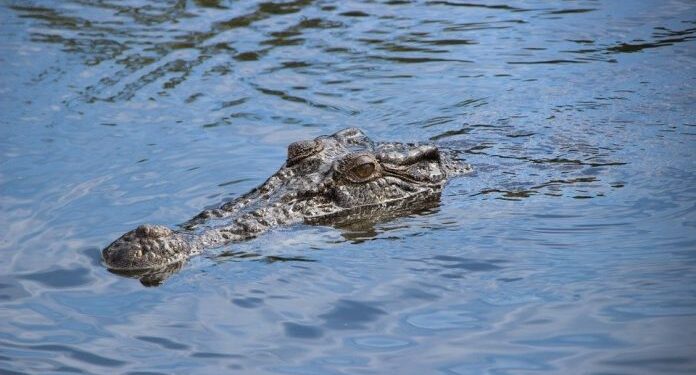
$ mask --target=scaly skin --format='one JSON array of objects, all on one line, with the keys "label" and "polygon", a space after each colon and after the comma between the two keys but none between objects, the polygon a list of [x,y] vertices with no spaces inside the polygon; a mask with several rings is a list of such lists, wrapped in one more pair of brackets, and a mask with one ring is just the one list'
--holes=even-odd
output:
[{"label": "scaly skin", "polygon": [[123,271],[158,270],[183,261],[207,248],[219,247],[232,242],[250,239],[274,227],[299,223],[318,224],[336,224],[396,215],[400,212],[408,212],[437,203],[442,189],[448,178],[470,172],[470,167],[453,160],[433,146],[396,143],[374,143],[357,128],[348,128],[329,136],[292,143],[288,149],[288,158],[285,164],[263,184],[244,195],[213,210],[205,210],[181,225],[180,231],[157,225],[143,225],[126,233],[103,250],[103,259],[110,269]]}]

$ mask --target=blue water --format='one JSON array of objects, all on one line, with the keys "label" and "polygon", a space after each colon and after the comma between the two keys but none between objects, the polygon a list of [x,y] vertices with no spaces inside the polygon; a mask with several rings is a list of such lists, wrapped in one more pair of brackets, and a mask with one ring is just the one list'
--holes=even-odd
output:
[{"label": "blue water", "polygon": [[[304,374],[696,374],[696,7],[692,0],[597,1],[485,0],[336,2],[299,0],[293,2],[100,0],[0,1],[0,373],[181,374],[197,373]],[[355,125],[377,140],[428,141],[445,144],[474,167],[476,173],[450,182],[438,208],[388,221],[347,227],[293,226],[196,257],[157,287],[145,287],[139,280],[110,273],[101,262],[100,249],[142,222],[174,225],[253,188],[283,164],[287,144]]]}]

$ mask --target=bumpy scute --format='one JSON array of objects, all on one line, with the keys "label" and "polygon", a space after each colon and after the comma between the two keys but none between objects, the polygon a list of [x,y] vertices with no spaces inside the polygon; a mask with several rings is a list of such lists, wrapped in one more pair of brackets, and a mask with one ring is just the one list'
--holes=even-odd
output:
[{"label": "bumpy scute", "polygon": [[135,231],[135,235],[140,238],[154,239],[166,237],[175,233],[167,227],[160,225],[154,225],[144,224],[137,227]]}]

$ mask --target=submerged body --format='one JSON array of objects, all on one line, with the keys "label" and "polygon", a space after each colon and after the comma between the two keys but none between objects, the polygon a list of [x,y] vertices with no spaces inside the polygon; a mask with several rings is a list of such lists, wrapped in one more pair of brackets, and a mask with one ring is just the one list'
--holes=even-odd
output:
[{"label": "submerged body", "polygon": [[329,136],[292,143],[288,148],[287,162],[264,183],[246,194],[215,209],[203,211],[174,230],[158,225],[143,225],[126,233],[103,250],[102,256],[109,269],[125,271],[164,269],[175,265],[207,248],[219,247],[228,243],[252,238],[274,227],[299,223],[335,225],[365,219],[393,216],[400,212],[408,212],[437,204],[441,192],[448,178],[469,172],[471,168],[444,155],[435,146],[397,143],[374,143],[360,129],[348,128]]}]

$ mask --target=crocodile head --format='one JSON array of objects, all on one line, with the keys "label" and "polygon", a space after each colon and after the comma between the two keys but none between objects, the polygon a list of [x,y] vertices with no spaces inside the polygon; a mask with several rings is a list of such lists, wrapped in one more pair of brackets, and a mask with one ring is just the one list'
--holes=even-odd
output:
[{"label": "crocodile head", "polygon": [[470,167],[453,159],[450,155],[431,145],[420,145],[404,143],[374,143],[359,129],[349,128],[328,136],[295,142],[289,145],[286,163],[263,184],[246,194],[215,209],[206,210],[181,225],[179,230],[172,230],[162,226],[143,225],[127,233],[103,250],[103,258],[110,268],[123,270],[146,269],[158,269],[184,260],[204,248],[217,247],[232,242],[252,238],[273,227],[299,223],[337,225],[363,220],[394,216],[437,204],[441,191],[449,177],[470,172]]},{"label": "crocodile head", "polygon": [[397,211],[411,211],[438,202],[441,191],[448,178],[471,171],[469,167],[444,154],[436,146],[399,143],[375,143],[357,128],[349,128],[330,136],[296,142],[288,147],[288,159],[281,171],[286,170],[289,175],[294,196],[289,201],[294,211],[300,212],[304,222],[312,224],[336,224],[388,216]]}]

